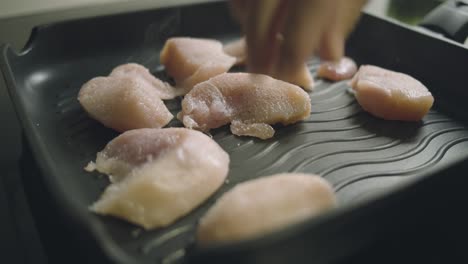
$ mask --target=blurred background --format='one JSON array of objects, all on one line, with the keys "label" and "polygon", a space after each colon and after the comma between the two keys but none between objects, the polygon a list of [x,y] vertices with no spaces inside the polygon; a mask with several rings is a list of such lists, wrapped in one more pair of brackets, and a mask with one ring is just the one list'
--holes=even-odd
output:
[{"label": "blurred background", "polygon": [[[151,8],[168,5],[173,5],[192,2],[209,2],[205,0],[109,0],[0,0],[0,42],[9,42],[17,47],[21,47],[24,43],[29,35],[30,30],[34,25],[81,17],[87,17],[91,16]],[[425,14],[445,0],[369,0],[366,10],[374,14],[388,16],[413,25],[418,23]]]}]

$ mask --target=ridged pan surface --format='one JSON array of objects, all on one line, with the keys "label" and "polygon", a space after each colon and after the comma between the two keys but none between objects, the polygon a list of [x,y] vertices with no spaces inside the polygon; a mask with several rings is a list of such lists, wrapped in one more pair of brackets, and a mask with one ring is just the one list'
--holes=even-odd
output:
[{"label": "ridged pan surface", "polygon": [[[372,117],[362,109],[348,90],[349,86],[346,81],[333,83],[323,80],[317,80],[314,91],[310,93],[312,104],[312,114],[307,120],[288,127],[277,127],[275,138],[265,141],[247,137],[239,137],[232,135],[227,127],[211,131],[212,136],[230,156],[231,162],[228,180],[218,193],[202,206],[170,227],[149,232],[145,232],[133,226],[107,218],[101,218],[109,224],[110,232],[115,228],[126,230],[127,236],[117,239],[135,254],[149,255],[153,258],[178,258],[184,254],[183,249],[192,238],[194,228],[198,219],[220,194],[229,189],[237,183],[266,175],[282,172],[303,172],[319,174],[333,184],[342,206],[386,189],[424,170],[428,171],[462,153],[468,146],[468,128],[433,109],[421,122],[405,122],[387,121]],[[95,180],[95,191],[87,193],[96,198],[108,182],[102,175],[86,173],[83,168],[108,141],[117,134],[90,119],[77,102],[76,96],[80,86],[77,84],[57,93],[56,114],[54,124],[58,125],[63,133],[53,144],[65,143],[65,147],[82,158],[72,161],[65,161],[71,170],[69,173],[86,181]],[[180,112],[180,98],[166,103],[173,114]],[[318,61],[311,61],[308,66],[314,74]],[[164,78],[164,73],[147,64],[152,69],[155,75]],[[174,120],[169,126],[181,126],[180,122]]]},{"label": "ridged pan surface", "polygon": [[[319,174],[334,186],[341,206],[346,206],[359,200],[375,195],[409,179],[414,175],[428,172],[462,155],[467,156],[468,138],[468,128],[463,124],[434,109],[420,122],[407,122],[387,121],[374,117],[362,110],[352,94],[348,92],[349,86],[346,82],[331,82],[315,78],[317,83],[310,95],[312,103],[312,112],[309,119],[290,126],[276,126],[276,134],[274,138],[264,141],[248,137],[238,137],[231,134],[227,127],[212,130],[211,135],[231,157],[230,170],[227,181],[217,193],[195,210],[168,227],[146,232],[131,224],[109,217],[100,217],[89,212],[89,217],[104,227],[106,234],[120,250],[130,257],[145,263],[163,262],[168,263],[181,261],[186,254],[185,249],[194,239],[194,231],[198,220],[220,195],[238,183],[266,175],[282,172],[303,172]],[[82,84],[91,77],[108,74],[111,69],[121,63],[132,62],[142,63],[163,80],[168,80],[163,68],[159,65],[158,56],[162,42],[150,49],[123,50],[117,57],[119,47],[114,47],[113,53],[79,59],[51,61],[48,65],[34,64],[35,56],[28,56],[28,51],[23,54],[10,56],[18,90],[16,104],[24,115],[22,124],[29,123],[33,135],[29,140],[36,140],[41,149],[35,152],[38,160],[44,159],[54,167],[47,177],[56,181],[76,204],[85,210],[91,203],[97,199],[109,182],[102,174],[85,172],[83,168],[117,133],[105,127],[88,117],[77,101],[77,94]],[[226,42],[233,40],[239,35],[230,33],[205,35]],[[180,98],[167,102],[169,109],[175,114],[180,110]],[[307,64],[314,75],[320,61],[312,60]],[[15,72],[17,65],[26,65],[29,61],[30,68],[22,73]],[[169,126],[181,126],[179,121],[174,120]],[[15,63],[14,58],[21,62]],[[29,52],[34,53],[34,47]]]}]

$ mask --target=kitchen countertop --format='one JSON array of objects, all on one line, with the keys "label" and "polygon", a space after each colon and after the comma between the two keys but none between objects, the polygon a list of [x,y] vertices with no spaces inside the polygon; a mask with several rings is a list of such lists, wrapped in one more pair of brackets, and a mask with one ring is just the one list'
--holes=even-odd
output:
[{"label": "kitchen countertop", "polygon": [[[16,119],[6,91],[3,76],[0,75],[0,119],[2,126],[0,141],[0,169],[1,173],[0,182],[0,250],[2,260],[9,259],[13,260],[7,263],[47,263],[47,257],[43,250],[40,236],[36,228],[23,188],[22,178],[20,174],[18,161],[21,156],[22,145],[20,127]],[[167,5],[187,4],[194,1],[186,0],[179,0],[175,1],[167,0],[162,1],[146,0],[75,0],[65,1],[45,0],[41,1],[29,0],[4,0],[0,5],[0,43],[9,43],[19,50],[28,39],[31,29],[36,25],[49,23],[76,18],[139,10]],[[411,13],[408,7],[404,9],[406,1],[373,0],[367,5],[366,10],[372,13],[380,15],[389,15],[414,25],[421,16],[436,5],[440,1],[409,1],[421,3],[422,7],[416,8]]]}]

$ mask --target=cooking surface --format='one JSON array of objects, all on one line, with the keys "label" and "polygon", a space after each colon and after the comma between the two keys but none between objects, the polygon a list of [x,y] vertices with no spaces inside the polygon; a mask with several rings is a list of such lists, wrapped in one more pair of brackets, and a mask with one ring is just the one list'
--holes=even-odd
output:
[{"label": "cooking surface", "polygon": [[[346,201],[356,201],[380,192],[401,181],[403,177],[375,177],[359,164],[370,153],[377,153],[373,156],[372,171],[378,171],[386,163],[394,165],[394,173],[402,168],[416,168],[414,172],[430,170],[436,161],[443,163],[458,155],[463,155],[462,148],[466,146],[464,128],[456,128],[461,124],[448,120],[445,115],[432,111],[422,123],[408,126],[403,134],[391,130],[398,126],[398,122],[379,121],[362,112],[349,95],[345,93],[339,94],[342,84],[327,88],[327,83],[321,83],[312,96],[312,100],[326,100],[330,99],[338,104],[334,107],[317,104],[313,105],[312,122],[290,128],[281,129],[278,141],[273,144],[252,144],[252,140],[246,138],[234,140],[228,136],[226,132],[219,131],[216,135],[223,145],[228,146],[239,153],[246,149],[256,152],[252,160],[263,161],[262,153],[270,152],[269,146],[280,154],[274,156],[292,169],[306,170],[318,160],[332,162],[332,158],[341,154],[320,152],[334,142],[320,143],[316,139],[337,140],[334,136],[345,135],[347,139],[338,143],[343,146],[342,155],[353,155],[352,167],[358,168],[354,176],[369,187],[363,190],[353,181],[344,182],[340,177],[340,172],[346,170],[347,166],[332,168],[325,165],[316,171],[330,171],[328,176],[338,187],[343,186],[339,194],[340,199]],[[40,249],[24,196],[16,166],[11,164],[19,157],[19,132],[7,102],[5,90],[0,90],[2,122],[10,124],[2,133],[2,150],[0,154],[2,169],[5,168],[1,183],[7,186],[7,200],[10,204],[1,219],[21,219],[20,228],[16,229],[5,228],[9,233],[2,233],[2,238],[11,234],[8,251],[12,256],[16,254],[13,248],[17,245],[18,253],[23,255],[27,262],[40,263],[44,258]],[[18,38],[11,41],[20,47],[27,37],[29,28],[36,24],[51,21],[43,15],[27,18],[0,20],[1,39],[12,34]],[[290,132],[319,128],[325,132],[320,138],[316,132],[302,134],[299,138],[307,140],[310,145],[304,148],[296,146],[296,154],[284,148],[288,141],[283,137]],[[361,120],[373,120],[385,124],[386,129],[377,129],[372,125],[360,124]],[[297,161],[293,159],[301,152],[313,154],[310,160]],[[331,122],[322,122],[321,118],[329,115],[333,116],[335,120]],[[358,144],[367,150],[355,150],[350,152],[351,146]],[[269,167],[262,163],[258,164],[264,166],[264,172],[274,171],[274,167]],[[419,157],[407,161],[398,158],[404,157],[405,153],[409,156]],[[63,96],[64,101],[73,99],[74,93]],[[105,182],[103,178],[97,180],[104,186]],[[440,152],[430,151],[442,147]],[[12,25],[22,25],[22,30]],[[387,153],[386,158],[377,155]],[[79,16],[77,12],[72,12],[73,16]],[[71,90],[79,89],[77,84]],[[67,16],[66,11],[60,20]],[[176,256],[181,252],[176,250]],[[383,10],[376,6],[376,10]],[[112,221],[120,225],[119,221]],[[47,231],[42,234],[48,236]],[[295,163],[289,164],[292,159]],[[346,130],[336,131],[341,128]],[[105,138],[110,138],[109,133]]]},{"label": "cooking surface", "polygon": [[[209,16],[210,20],[193,22],[205,11],[201,7],[181,12],[154,13],[148,12],[133,19],[131,14],[120,18],[107,18],[48,27],[41,30],[33,41],[30,50],[17,57],[10,52],[9,56],[17,85],[17,103],[21,108],[25,125],[41,166],[45,171],[46,186],[55,188],[55,195],[59,196],[59,206],[68,206],[67,210],[83,215],[93,224],[107,244],[112,243],[131,258],[149,262],[166,259],[177,260],[183,257],[185,253],[182,249],[192,240],[192,233],[197,219],[220,194],[237,183],[255,177],[278,172],[295,171],[319,173],[332,183],[337,190],[340,203],[345,206],[385,191],[415,175],[423,175],[466,154],[463,150],[468,144],[468,131],[465,126],[435,109],[419,123],[394,122],[377,119],[364,112],[346,90],[346,82],[332,83],[318,80],[315,91],[311,93],[312,113],[310,119],[292,126],[278,128],[275,139],[264,141],[231,135],[225,127],[212,131],[213,138],[231,155],[232,163],[227,184],[208,202],[170,227],[149,232],[143,232],[134,226],[115,219],[95,216],[87,211],[87,206],[95,200],[108,183],[105,177],[84,172],[82,168],[93,158],[116,133],[91,120],[80,107],[76,99],[79,88],[87,80],[98,75],[105,75],[116,65],[130,61],[145,64],[157,77],[166,78],[158,62],[158,51],[167,37],[173,35],[191,35],[211,37],[227,42],[237,36],[233,27],[228,23],[220,23],[210,31],[205,27],[225,15]],[[171,101],[168,106],[174,113],[178,111],[178,101]],[[132,30],[121,22],[133,20],[133,26],[142,30]],[[317,61],[310,61],[309,66],[313,72],[317,66]],[[113,30],[106,30],[106,25],[121,26]],[[77,39],[87,39],[87,42],[76,42]],[[63,42],[58,44],[57,35]],[[355,57],[359,62],[365,58]],[[175,120],[172,125],[180,125]],[[132,34],[121,34],[126,31]],[[54,49],[60,46],[64,49]]]},{"label": "cooking surface", "polygon": [[[260,176],[281,172],[306,172],[319,174],[332,183],[342,207],[388,190],[417,174],[424,174],[460,156],[468,156],[464,151],[468,146],[468,128],[434,109],[419,123],[385,121],[375,118],[364,112],[348,92],[346,82],[334,83],[318,81],[311,95],[313,113],[308,120],[288,127],[279,127],[274,139],[265,141],[244,137],[233,136],[226,127],[211,131],[212,136],[231,157],[230,171],[227,182],[218,192],[199,208],[167,228],[146,232],[137,227],[115,219],[96,217],[103,224],[107,234],[131,256],[145,261],[171,259],[185,255],[184,249],[192,239],[197,219],[204,213],[220,194],[240,182]],[[54,76],[44,81],[49,87],[42,87],[41,83],[32,83],[38,90],[45,89],[57,99],[54,103],[35,101],[49,113],[53,116],[50,121],[43,122],[43,114],[35,115],[37,131],[46,145],[54,144],[58,154],[51,153],[54,162],[63,165],[63,173],[57,172],[78,187],[76,191],[67,193],[80,200],[80,204],[84,208],[95,200],[108,183],[105,177],[84,172],[82,168],[117,134],[92,120],[86,115],[77,102],[76,95],[80,87],[80,81],[64,81],[74,77],[66,74],[58,79]],[[142,61],[158,76],[165,76],[154,61]],[[70,67],[67,71],[76,76],[76,69],[92,67],[93,58],[87,63]],[[175,115],[179,110],[179,100],[168,102],[168,106]],[[40,127],[56,126],[59,132],[51,135]],[[87,76],[82,75],[77,79],[85,79],[89,76],[105,74],[97,68],[95,73]],[[313,72],[317,67],[317,61],[308,64]],[[171,125],[180,126],[179,122],[174,120]],[[34,99],[43,95],[39,90]],[[223,36],[214,36],[218,39],[228,39]],[[51,73],[60,70],[51,68]],[[136,53],[132,57],[143,57]],[[106,61],[99,63],[104,66]],[[66,172],[69,176],[62,175]]]}]

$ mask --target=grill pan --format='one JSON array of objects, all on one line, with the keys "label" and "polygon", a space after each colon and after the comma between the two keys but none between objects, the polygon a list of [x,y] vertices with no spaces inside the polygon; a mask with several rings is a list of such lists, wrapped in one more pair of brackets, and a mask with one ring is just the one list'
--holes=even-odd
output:
[{"label": "grill pan", "polygon": [[[34,29],[26,47],[18,53],[6,44],[2,49],[1,67],[32,155],[31,159],[38,163],[39,172],[29,169],[23,169],[43,182],[45,191],[53,201],[53,210],[63,215],[62,222],[68,227],[70,239],[76,236],[90,248],[95,248],[96,260],[118,263],[266,263],[302,262],[327,263],[341,260],[399,229],[413,225],[415,220],[404,222],[401,213],[418,218],[423,207],[413,208],[421,198],[416,192],[430,196],[428,189],[462,181],[452,172],[467,173],[468,143],[466,73],[468,50],[456,43],[393,21],[364,14],[347,44],[346,53],[360,64],[372,64],[407,73],[422,81],[435,96],[436,104],[423,121],[414,123],[380,120],[364,112],[347,90],[347,83],[318,80],[312,93],[312,114],[308,120],[291,126],[277,127],[277,133],[273,139],[263,141],[247,137],[234,137],[226,127],[211,131],[212,137],[231,155],[231,164],[227,182],[216,194],[198,208],[169,227],[147,231],[120,220],[95,215],[88,211],[88,206],[97,199],[109,181],[97,173],[87,173],[82,169],[117,133],[104,127],[87,116],[76,99],[80,86],[92,77],[108,74],[114,66],[128,62],[142,63],[163,80],[168,79],[159,63],[159,52],[167,38],[173,36],[210,37],[226,42],[240,37],[238,27],[230,18],[226,4],[218,2],[84,19],[40,26]],[[196,222],[221,194],[239,182],[274,173],[294,171],[320,174],[332,184],[337,192],[340,208],[328,214],[256,240],[201,249],[193,242]],[[167,102],[173,114],[179,111],[180,99]],[[307,64],[314,75],[319,61],[313,58]],[[175,119],[169,126],[181,126]]]}]

